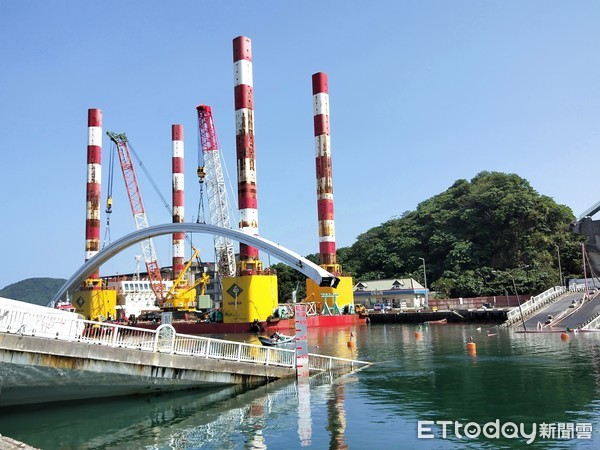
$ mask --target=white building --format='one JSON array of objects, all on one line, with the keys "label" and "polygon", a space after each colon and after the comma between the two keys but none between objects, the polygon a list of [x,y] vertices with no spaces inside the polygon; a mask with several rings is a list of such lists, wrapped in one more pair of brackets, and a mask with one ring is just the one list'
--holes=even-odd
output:
[{"label": "white building", "polygon": [[424,307],[426,303],[426,289],[419,283],[411,278],[405,279],[395,279],[360,281],[354,286],[354,299],[356,304],[362,304],[367,308],[373,308],[377,305],[384,305],[392,308],[405,309],[420,309]]}]

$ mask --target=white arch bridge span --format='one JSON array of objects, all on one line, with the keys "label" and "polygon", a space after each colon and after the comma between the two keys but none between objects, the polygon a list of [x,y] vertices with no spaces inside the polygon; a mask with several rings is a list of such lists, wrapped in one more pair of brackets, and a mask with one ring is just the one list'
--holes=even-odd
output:
[{"label": "white arch bridge span", "polygon": [[223,236],[248,245],[253,246],[271,255],[310,278],[321,286],[337,287],[339,278],[294,252],[280,245],[258,236],[250,235],[242,231],[225,228],[214,225],[194,223],[175,223],[152,226],[136,231],[121,238],[105,248],[84,264],[72,275],[56,294],[52,301],[57,302],[62,299],[69,292],[78,288],[88,275],[111,258],[125,249],[148,238],[180,232],[206,234]]}]

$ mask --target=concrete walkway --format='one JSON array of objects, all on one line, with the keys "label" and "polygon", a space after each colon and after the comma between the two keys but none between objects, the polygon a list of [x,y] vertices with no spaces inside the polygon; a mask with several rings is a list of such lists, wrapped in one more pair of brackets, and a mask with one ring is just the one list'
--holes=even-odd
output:
[{"label": "concrete walkway", "polygon": [[[172,325],[164,324],[154,330],[82,320],[79,315],[0,298],[0,407],[59,401],[79,400],[106,397],[233,385],[256,386],[278,379],[295,377],[297,362],[295,349],[272,347],[176,333]],[[346,373],[370,365],[365,362],[308,353],[300,362],[312,373],[328,371]]]},{"label": "concrete walkway", "polygon": [[0,448],[3,450],[41,450],[34,447],[32,447],[26,444],[8,437],[0,435]]},{"label": "concrete walkway", "polygon": [[600,310],[600,300],[598,297],[594,297],[585,301],[579,308],[573,310],[573,312],[567,315],[555,325],[555,327],[575,329],[578,328],[589,319],[597,314]]},{"label": "concrete walkway", "polygon": [[[546,307],[538,311],[532,316],[524,318],[528,330],[536,330],[538,322],[544,325],[548,319],[548,316],[551,315],[556,318],[562,313],[568,312],[570,305],[575,301],[579,301],[583,296],[583,292],[577,292],[573,293],[569,293],[565,294],[556,301],[547,305]],[[517,322],[516,327],[522,326],[520,322]]]},{"label": "concrete walkway", "polygon": [[234,384],[261,385],[271,380],[295,377],[295,367],[285,367],[211,358],[145,351],[78,342],[72,342],[12,334],[0,333],[0,378],[3,382],[0,397],[0,407],[56,401],[74,400],[196,388],[210,388]]}]

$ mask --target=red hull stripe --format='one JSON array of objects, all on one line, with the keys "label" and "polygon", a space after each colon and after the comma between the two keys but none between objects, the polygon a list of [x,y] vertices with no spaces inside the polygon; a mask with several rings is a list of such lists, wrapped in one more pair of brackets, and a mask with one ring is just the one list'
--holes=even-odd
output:
[{"label": "red hull stripe", "polygon": [[[95,109],[88,109],[88,134],[87,157],[87,170],[89,179],[86,185],[86,212],[85,241],[86,260],[95,255],[99,250],[100,226],[100,206],[101,192],[100,175],[99,171],[95,171],[95,166],[101,167],[101,154],[102,150],[101,145],[88,145],[91,143],[102,143],[102,110],[93,108]],[[99,278],[99,270],[95,270],[90,276],[92,278]]]},{"label": "red hull stripe", "polygon": [[249,246],[245,244],[240,243],[240,254],[242,254],[246,256],[246,260],[249,260],[258,259],[259,255],[259,251],[257,248]]},{"label": "red hull stripe", "polygon": [[236,152],[238,160],[247,158],[251,159],[255,159],[254,139],[254,135],[248,134],[236,135],[236,146],[237,150]]},{"label": "red hull stripe", "polygon": [[334,220],[334,209],[333,202],[329,200],[318,200],[318,220]]},{"label": "red hull stripe", "polygon": [[88,112],[88,127],[101,127],[102,125],[102,111],[99,109],[89,109]]},{"label": "red hull stripe", "polygon": [[254,110],[253,99],[253,87],[246,85],[239,85],[234,87],[234,94],[235,108],[236,110],[244,108]]},{"label": "red hull stripe", "polygon": [[312,82],[313,94],[324,93],[328,93],[328,76],[324,73],[321,72],[313,74],[312,78]]},{"label": "red hull stripe", "polygon": [[330,135],[329,117],[326,115],[321,114],[321,115],[314,116],[314,135],[317,136],[325,134]]},{"label": "red hull stripe", "polygon": [[[184,192],[183,188],[184,160],[184,127],[180,124],[173,124],[171,134],[173,151],[172,162],[172,180],[173,184],[172,189],[172,204],[173,212],[172,217],[173,223],[180,223],[184,222]],[[185,233],[173,233],[173,252],[172,263],[173,277],[176,278],[180,275],[184,267],[184,258],[182,255],[185,253],[183,243],[185,237]]]},{"label": "red hull stripe", "polygon": [[88,160],[88,164],[100,164],[101,162],[101,151],[102,151],[101,147],[97,146],[88,146],[87,149]]},{"label": "red hull stripe", "polygon": [[184,206],[184,191],[182,190],[178,190],[173,193],[173,205],[176,206]]},{"label": "red hull stripe", "polygon": [[336,264],[336,249],[334,223],[332,168],[328,138],[330,134],[329,101],[328,92],[328,78],[326,74],[321,72],[313,74],[312,79],[314,110],[314,132],[317,157],[315,159],[317,186],[317,202],[319,226],[319,247],[321,264]]},{"label": "red hull stripe", "polygon": [[[255,151],[253,115],[254,104],[253,100],[252,73],[252,55],[251,40],[243,35],[233,39],[234,83],[234,99],[236,114],[236,148],[238,179],[238,208],[240,210],[257,210],[255,168]],[[240,261],[258,259],[259,250],[255,248],[240,243]],[[245,224],[240,218],[239,227],[246,228],[250,225],[256,230],[258,224],[254,222],[257,215],[255,211],[253,224]],[[244,60],[248,63],[237,63]]]},{"label": "red hull stripe", "polygon": [[244,59],[252,62],[251,40],[244,36],[239,36],[233,40],[233,61],[235,62]]},{"label": "red hull stripe", "polygon": [[331,178],[332,174],[332,166],[330,157],[326,156],[320,156],[315,159],[316,171],[317,179],[324,178],[326,177]]},{"label": "red hull stripe", "polygon": [[319,246],[321,255],[325,254],[329,254],[334,255],[336,252],[336,247],[335,242],[320,242]]},{"label": "red hull stripe", "polygon": [[255,198],[240,198],[239,205],[239,209],[257,209],[257,199]]},{"label": "red hull stripe", "polygon": [[172,124],[172,140],[175,141],[184,141],[183,126],[178,124],[174,124],[173,126]]},{"label": "red hull stripe", "polygon": [[184,163],[183,158],[178,157],[174,157],[173,159],[172,157],[172,172],[182,174],[184,169]]}]

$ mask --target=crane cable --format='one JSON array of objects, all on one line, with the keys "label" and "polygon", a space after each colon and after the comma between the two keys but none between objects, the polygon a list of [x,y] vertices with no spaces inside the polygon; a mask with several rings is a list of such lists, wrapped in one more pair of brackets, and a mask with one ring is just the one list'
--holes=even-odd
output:
[{"label": "crane cable", "polygon": [[585,259],[584,264],[588,263],[587,264],[589,268],[591,277],[590,277],[594,282],[594,284],[596,280],[599,280],[599,278],[595,273],[593,269],[593,267],[588,254],[587,250],[584,250],[584,255]]},{"label": "crane cable", "polygon": [[[141,159],[130,143],[129,142],[129,147],[139,166],[141,168],[157,194],[160,198],[170,217],[171,216],[172,210],[170,205],[162,194],[156,183],[143,163]],[[191,243],[191,239],[187,233],[184,239],[189,243]]]},{"label": "crane cable", "polygon": [[198,155],[198,162],[197,173],[199,184],[199,199],[196,223],[200,223],[205,224],[206,222],[203,197],[204,193],[204,189],[206,173],[206,169],[204,159],[204,153],[202,147],[202,140],[201,136],[200,127],[198,127],[197,129],[198,139],[199,144],[200,142],[200,147]]},{"label": "crane cable", "polygon": [[115,147],[114,142],[111,148],[109,160],[109,166],[108,183],[107,196],[106,207],[105,211],[107,215],[105,233],[103,242],[102,249],[104,249],[108,241],[109,246],[111,244],[110,227],[110,216],[112,212],[112,199],[113,185],[114,171]]},{"label": "crane cable", "polygon": [[204,184],[203,179],[201,179],[200,184],[200,193],[198,207],[196,223],[201,224],[199,223],[205,224],[206,222],[205,218],[204,201],[203,202],[204,188],[203,190]]},{"label": "crane cable", "polygon": [[168,213],[171,217],[171,208],[169,204],[161,192],[140,158],[129,141],[129,147],[135,158],[139,166],[143,171],[146,176],[157,194],[160,198]]}]

